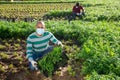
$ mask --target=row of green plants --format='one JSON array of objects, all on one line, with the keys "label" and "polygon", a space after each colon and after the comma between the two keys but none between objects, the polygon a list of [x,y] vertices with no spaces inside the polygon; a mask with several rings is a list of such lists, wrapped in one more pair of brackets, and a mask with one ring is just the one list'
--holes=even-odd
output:
[{"label": "row of green plants", "polygon": [[[87,0],[80,3],[84,8],[85,10],[85,14],[86,16],[84,18],[84,20],[89,21],[97,21],[95,20],[100,21],[119,21],[120,19],[120,12],[119,14],[120,7],[118,3],[120,2],[117,0],[114,2],[115,1],[110,1],[106,2],[108,1],[94,2],[91,0],[89,1]],[[63,17],[64,18],[68,17],[72,14],[71,12],[72,6],[71,9],[65,10],[54,10],[47,13],[46,16],[55,18],[59,18]]]},{"label": "row of green plants", "polygon": [[[112,14],[112,12],[108,15],[106,12],[101,14],[100,13],[96,14],[98,13],[93,14],[88,12],[90,11],[87,11],[85,12],[86,16],[85,16],[80,20],[91,21],[97,21],[95,20],[100,21],[119,21],[120,19],[120,14],[118,13],[116,13]],[[53,19],[51,20],[57,19],[62,20],[66,20],[72,16],[72,11],[67,10],[69,11],[61,11],[63,10],[59,11],[61,10],[55,11],[56,10],[52,11],[51,11],[44,15],[43,18],[45,20],[51,19],[49,20]],[[113,12],[115,11],[113,10],[112,10]]]},{"label": "row of green plants", "polygon": [[[120,26],[118,24],[120,23],[110,22],[93,22],[95,23],[87,22],[74,22],[69,25],[64,22],[62,25],[54,26],[58,29],[51,28],[56,36],[59,36],[60,39],[71,39],[79,42],[81,46],[81,48],[80,52],[76,55],[76,59],[82,59],[84,62],[82,68],[82,73],[87,76],[86,79],[87,80],[94,80],[98,79],[103,80],[109,79],[107,80],[112,80],[116,79],[119,80],[120,76],[120,42]],[[96,73],[97,74],[93,74],[94,70]],[[63,27],[62,27],[63,25],[67,25]]]},{"label": "row of green plants", "polygon": [[72,9],[72,6],[75,4],[73,3],[44,3],[40,4],[26,4],[28,5],[24,4],[11,4],[13,5],[9,4],[1,4],[0,7],[0,18],[4,18],[2,19],[7,18],[17,18],[15,19],[19,18],[17,19],[26,18],[30,18],[39,19],[43,17],[41,16],[43,16],[48,12],[52,10],[65,10]]},{"label": "row of green plants", "polygon": [[87,80],[120,80],[120,77],[116,76],[114,73],[110,73],[107,75],[100,75],[96,72],[95,71],[91,73],[93,74],[91,75],[86,75],[88,76],[84,79]]},{"label": "row of green plants", "polygon": [[[75,0],[20,0],[22,1],[18,0],[12,0],[14,1],[8,0],[0,0],[1,1],[0,4],[35,4],[48,3],[72,3],[77,1]],[[78,1],[80,0],[76,0]]]},{"label": "row of green plants", "polygon": [[6,39],[4,38],[26,38],[30,33],[34,31],[35,28],[33,24],[32,25],[28,23],[23,22],[15,23],[9,22],[11,23],[7,22],[0,22],[0,35],[1,33],[0,38],[4,39],[2,38]]},{"label": "row of green plants", "polygon": [[[52,32],[57,38],[61,40],[61,39],[68,40],[72,40],[76,42],[81,46],[81,50],[79,51],[77,55],[75,54],[76,59],[83,60],[82,73],[87,76],[86,77],[87,80],[91,80],[91,78],[93,75],[96,80],[99,76],[99,78],[101,80],[104,78],[105,80],[107,75],[108,77],[107,79],[110,80],[111,78],[109,79],[109,75],[111,77],[112,73],[113,75],[112,80],[114,80],[117,76],[119,79],[120,75],[120,36],[120,22],[105,22],[107,21],[97,22],[99,21],[93,22],[79,21],[75,20],[77,21],[72,21],[70,24],[66,21],[47,21],[45,22],[47,29],[48,30]],[[0,24],[0,30],[2,35],[0,35],[1,38],[6,38],[6,34],[9,38],[13,37],[22,38],[26,37],[31,33],[35,31],[35,30],[34,26],[36,22],[30,23],[20,22],[22,23],[12,23],[1,22],[2,26],[2,29]],[[94,71],[97,74],[93,74]],[[12,33],[17,34],[15,35]],[[10,25],[11,24],[11,26],[7,26]],[[15,36],[18,35],[20,36]],[[20,28],[20,32],[19,30]]]},{"label": "row of green plants", "polygon": [[[12,79],[10,78],[11,76],[13,80],[14,78],[14,74],[20,75],[19,74],[21,70],[24,71],[25,75],[23,76],[26,76],[29,80],[31,76],[33,80],[34,80],[36,76],[34,77],[30,75],[35,75],[28,70],[28,64],[27,60],[24,55],[25,55],[25,46],[26,46],[25,42],[26,40],[21,39],[17,39],[17,40],[13,38],[8,38],[10,39],[0,39],[0,41],[4,46],[5,44],[5,49],[6,49],[8,50],[1,52],[0,53],[0,72],[1,76],[0,74],[0,79],[6,80],[7,79]],[[52,76],[53,77],[55,75],[60,75],[60,70],[57,69],[60,67],[62,67],[67,65],[67,62],[69,62],[69,64],[73,65],[73,62],[70,60],[74,60],[73,57],[74,57],[73,55],[76,54],[78,50],[79,52],[79,47],[78,47],[75,45],[73,45],[73,41],[62,41],[63,45],[64,43],[64,47],[63,49],[60,47],[55,47],[54,50],[47,55],[46,54],[43,58],[39,59],[38,64],[41,71],[44,75],[48,77]],[[75,76],[75,72],[71,66],[68,67],[68,72],[70,75],[71,76]],[[9,49],[6,48],[10,48],[11,47],[24,47],[19,51],[15,51],[14,48],[11,48],[12,51],[9,51]],[[68,54],[68,56],[67,58],[66,54]],[[69,60],[71,61],[68,61],[68,57],[69,57]],[[71,53],[73,54],[72,56]],[[71,45],[73,46],[70,46]]]},{"label": "row of green plants", "polygon": [[119,53],[120,49],[120,45],[119,40],[120,40],[120,36],[119,33],[120,35],[119,29],[114,29],[115,31],[114,33],[111,27],[111,29],[106,27],[107,28],[98,28],[98,31],[91,32],[92,35],[90,36],[89,37],[87,41],[82,45],[82,49],[80,53],[78,55],[79,57],[77,58],[81,58],[86,61],[84,62],[83,66],[83,70],[82,70],[84,74],[90,74],[94,71],[95,71],[99,74],[104,74],[106,75],[112,72],[113,73],[118,76],[120,76],[120,51]]},{"label": "row of green plants", "polygon": [[[28,5],[22,4],[1,4],[0,7],[0,16],[2,19],[5,18],[10,18],[21,19],[26,18],[41,19],[45,18],[46,19],[65,19],[71,15],[72,11],[72,7],[76,4],[74,3],[47,3],[37,4],[38,2],[34,4],[26,4]],[[111,0],[110,2],[109,0],[97,2],[92,0],[84,0],[86,1],[81,1],[80,4],[84,7],[86,16],[85,16],[84,20],[89,21],[97,21],[95,20],[101,21],[102,19],[102,21],[106,20],[109,21],[119,21],[120,19],[120,12],[119,14],[120,7],[118,3],[119,3],[119,0],[113,1]]]}]

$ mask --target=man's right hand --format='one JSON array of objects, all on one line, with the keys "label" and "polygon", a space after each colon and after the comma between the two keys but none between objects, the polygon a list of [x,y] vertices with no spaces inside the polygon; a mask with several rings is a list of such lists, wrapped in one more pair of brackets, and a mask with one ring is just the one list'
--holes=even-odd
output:
[{"label": "man's right hand", "polygon": [[59,45],[63,48],[65,46],[62,44],[63,43],[59,41],[58,44]]},{"label": "man's right hand", "polygon": [[37,62],[33,60],[31,61],[30,61],[33,67],[37,67]]},{"label": "man's right hand", "polygon": [[80,14],[81,13],[77,13],[75,14],[79,16]]}]

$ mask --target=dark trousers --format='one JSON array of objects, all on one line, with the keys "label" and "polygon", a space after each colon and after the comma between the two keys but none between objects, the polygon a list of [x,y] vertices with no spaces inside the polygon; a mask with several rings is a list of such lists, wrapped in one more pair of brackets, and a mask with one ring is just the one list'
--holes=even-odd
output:
[{"label": "dark trousers", "polygon": [[80,17],[78,18],[80,19],[84,18],[82,17],[86,15],[85,14],[84,12],[80,13],[80,15],[77,15],[77,13],[72,12],[72,13],[68,18],[69,22],[74,19],[75,21],[76,17]]}]

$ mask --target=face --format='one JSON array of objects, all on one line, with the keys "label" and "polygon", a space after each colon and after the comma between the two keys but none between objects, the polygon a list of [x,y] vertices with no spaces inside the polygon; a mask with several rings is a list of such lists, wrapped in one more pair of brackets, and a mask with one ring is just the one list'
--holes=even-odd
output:
[{"label": "face", "polygon": [[41,23],[37,23],[36,28],[36,32],[38,36],[40,36],[44,34],[45,29],[45,25],[44,25],[40,22]]}]

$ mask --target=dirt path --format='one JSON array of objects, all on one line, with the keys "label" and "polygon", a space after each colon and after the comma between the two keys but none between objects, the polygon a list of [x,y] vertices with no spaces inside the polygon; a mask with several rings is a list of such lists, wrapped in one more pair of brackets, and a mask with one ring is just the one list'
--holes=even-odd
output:
[{"label": "dirt path", "polygon": [[56,73],[51,77],[46,77],[41,73],[38,71],[21,71],[14,74],[9,74],[9,75],[6,80],[83,80],[82,77],[80,77],[78,78],[70,75],[67,69],[67,67],[63,67],[65,68],[61,70],[63,71],[58,71],[60,72]]}]

